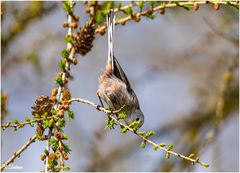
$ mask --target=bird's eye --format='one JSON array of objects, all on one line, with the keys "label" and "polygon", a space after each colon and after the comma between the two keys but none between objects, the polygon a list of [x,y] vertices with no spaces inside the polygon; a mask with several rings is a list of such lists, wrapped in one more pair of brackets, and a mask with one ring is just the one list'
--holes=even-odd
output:
[{"label": "bird's eye", "polygon": [[136,121],[139,121],[140,118],[136,118]]}]

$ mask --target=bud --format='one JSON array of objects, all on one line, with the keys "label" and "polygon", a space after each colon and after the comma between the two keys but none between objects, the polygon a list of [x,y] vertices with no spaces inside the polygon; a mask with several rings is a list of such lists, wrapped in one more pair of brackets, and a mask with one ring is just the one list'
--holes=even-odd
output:
[{"label": "bud", "polygon": [[218,3],[214,3],[214,8],[215,10],[219,10],[220,6]]},{"label": "bud", "polygon": [[136,23],[137,22],[140,22],[141,18],[139,14],[137,14],[134,19]]},{"label": "bud", "polygon": [[78,23],[76,22],[72,22],[71,24],[71,28],[72,26],[75,30],[78,26]]},{"label": "bud", "polygon": [[49,160],[53,161],[54,160],[56,159],[56,154],[54,153],[50,153],[49,156]]},{"label": "bud", "polygon": [[62,25],[64,27],[62,28],[66,28],[69,27],[68,22],[64,21]]},{"label": "bud", "polygon": [[160,10],[159,8],[159,13],[162,15],[164,15],[165,11],[165,8],[161,8]]},{"label": "bud", "polygon": [[105,34],[105,30],[106,29],[100,28],[98,32],[99,32],[100,35],[104,35]]},{"label": "bud", "polygon": [[68,160],[69,159],[66,153],[65,155],[64,153],[63,158],[64,160]]},{"label": "bud", "polygon": [[78,61],[76,57],[75,56],[72,60],[72,63],[75,65],[77,65]]},{"label": "bud", "polygon": [[194,3],[193,7],[195,11],[196,9],[196,12],[199,8],[199,4],[195,3]]},{"label": "bud", "polygon": [[44,155],[40,155],[40,158],[43,162],[45,160],[46,156]]}]

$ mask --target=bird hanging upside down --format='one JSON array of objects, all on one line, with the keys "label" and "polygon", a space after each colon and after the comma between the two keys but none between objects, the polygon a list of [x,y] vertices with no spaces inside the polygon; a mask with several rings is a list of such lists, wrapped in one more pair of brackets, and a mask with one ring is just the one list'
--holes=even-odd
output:
[{"label": "bird hanging upside down", "polygon": [[128,125],[135,121],[139,122],[138,129],[142,126],[144,122],[144,115],[140,108],[139,103],[137,97],[132,88],[124,72],[119,63],[114,55],[113,48],[113,36],[115,25],[115,18],[113,10],[110,11],[107,17],[108,35],[108,58],[106,66],[102,74],[99,79],[99,88],[97,93],[102,104],[101,98],[109,105],[112,110],[117,110],[123,107],[122,111],[126,113],[126,117],[124,120],[127,125]]}]

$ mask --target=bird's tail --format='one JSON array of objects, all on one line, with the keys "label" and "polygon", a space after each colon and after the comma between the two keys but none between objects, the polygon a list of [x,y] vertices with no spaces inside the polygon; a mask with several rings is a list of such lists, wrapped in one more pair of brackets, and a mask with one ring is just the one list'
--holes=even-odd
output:
[{"label": "bird's tail", "polygon": [[106,63],[111,64],[112,70],[113,72],[114,68],[113,62],[114,57],[113,46],[113,37],[115,26],[115,20],[114,11],[115,10],[111,9],[108,14],[107,17],[108,34],[108,62]]}]

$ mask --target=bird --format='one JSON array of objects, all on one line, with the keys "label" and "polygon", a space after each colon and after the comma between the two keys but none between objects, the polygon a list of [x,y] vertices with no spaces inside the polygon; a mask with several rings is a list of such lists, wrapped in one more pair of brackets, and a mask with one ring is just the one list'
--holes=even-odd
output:
[{"label": "bird", "polygon": [[113,9],[111,9],[108,14],[107,17],[108,40],[108,57],[107,62],[105,68],[99,78],[99,87],[97,91],[98,96],[103,107],[102,99],[106,102],[112,110],[116,110],[120,109],[127,115],[124,119],[125,123],[129,125],[135,121],[138,122],[138,129],[142,126],[144,122],[144,115],[140,107],[138,99],[133,89],[132,88],[128,79],[117,59],[114,54],[113,44],[114,42],[113,38],[115,26],[115,18]]}]

